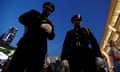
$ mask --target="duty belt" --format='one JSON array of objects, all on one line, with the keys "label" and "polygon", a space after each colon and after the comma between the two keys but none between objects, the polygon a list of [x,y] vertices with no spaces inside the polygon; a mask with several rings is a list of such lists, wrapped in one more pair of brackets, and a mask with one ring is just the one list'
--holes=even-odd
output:
[{"label": "duty belt", "polygon": [[81,46],[80,41],[77,41],[76,44],[77,47],[80,47]]},{"label": "duty belt", "polygon": [[86,44],[81,44],[80,41],[77,41],[76,44],[76,46],[74,46],[79,48],[82,47],[80,48],[87,47],[89,46]]}]

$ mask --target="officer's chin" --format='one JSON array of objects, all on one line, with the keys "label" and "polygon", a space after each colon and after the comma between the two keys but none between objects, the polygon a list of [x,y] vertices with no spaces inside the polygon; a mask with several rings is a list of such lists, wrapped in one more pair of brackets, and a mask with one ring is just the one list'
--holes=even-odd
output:
[{"label": "officer's chin", "polygon": [[77,27],[80,27],[80,24],[76,24],[73,26]]},{"label": "officer's chin", "polygon": [[49,16],[51,13],[46,12],[45,15],[45,16]]}]

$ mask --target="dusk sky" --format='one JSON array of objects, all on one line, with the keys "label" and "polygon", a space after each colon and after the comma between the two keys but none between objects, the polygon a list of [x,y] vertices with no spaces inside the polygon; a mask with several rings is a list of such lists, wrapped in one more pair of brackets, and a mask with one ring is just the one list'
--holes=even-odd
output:
[{"label": "dusk sky", "polygon": [[62,47],[66,33],[69,30],[73,28],[73,26],[70,20],[73,15],[80,13],[83,19],[82,23],[82,27],[89,27],[90,29],[93,33],[97,40],[100,46],[101,41],[104,31],[105,26],[108,13],[109,10],[110,0],[0,0],[0,35],[4,34],[3,33],[8,31],[9,27],[17,27],[18,29],[18,30],[17,34],[15,38],[11,44],[12,46],[16,47],[16,45],[19,40],[22,36],[24,31],[24,28],[22,24],[18,21],[18,17],[22,14],[32,9],[34,9],[40,12],[42,12],[42,4],[47,1],[48,1],[52,2],[55,6],[55,10],[49,17],[49,18],[54,24],[55,28],[55,32],[56,36],[55,36],[54,40],[50,41],[48,41],[48,55],[57,56],[61,54]]}]

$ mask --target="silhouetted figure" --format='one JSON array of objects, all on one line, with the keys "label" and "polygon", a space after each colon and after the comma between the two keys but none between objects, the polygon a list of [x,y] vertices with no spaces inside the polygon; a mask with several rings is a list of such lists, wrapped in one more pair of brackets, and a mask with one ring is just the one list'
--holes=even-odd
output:
[{"label": "silhouetted figure", "polygon": [[61,71],[59,72],[70,72],[69,65],[68,61],[67,60],[63,60],[61,64]]},{"label": "silhouetted figure", "polygon": [[113,68],[110,68],[115,72],[120,72],[120,50],[119,52],[118,47],[116,41],[110,40],[110,48],[111,46],[110,51],[110,57],[113,64]]},{"label": "silhouetted figure", "polygon": [[108,69],[108,65],[106,61],[105,62],[105,58],[99,57],[96,58],[97,67],[99,71],[100,72],[109,72]]},{"label": "silhouetted figure", "polygon": [[44,66],[42,70],[42,72],[54,72],[53,62],[52,64],[51,61],[50,57],[47,56],[45,60],[45,62]]},{"label": "silhouetted figure", "polygon": [[28,72],[40,72],[42,70],[44,63],[45,56],[47,52],[47,37],[50,40],[54,39],[55,34],[54,33],[54,27],[51,21],[47,19],[49,18],[48,17],[54,10],[54,5],[50,2],[45,2],[43,5],[43,11],[44,12],[40,13],[37,11],[33,9],[28,12],[25,13],[19,17],[19,21],[25,26],[25,32],[23,36],[20,40],[17,45],[18,46],[16,52],[15,52],[10,64],[8,68],[7,72],[25,72],[23,71]]},{"label": "silhouetted figure", "polygon": [[59,57],[57,57],[55,61],[54,68],[54,72],[61,72],[61,62]]},{"label": "silhouetted figure", "polygon": [[84,28],[83,26],[83,28],[79,25],[81,25],[82,17],[81,18],[80,14],[76,14],[78,15],[73,16],[71,20],[74,26],[74,29],[71,30],[66,33],[66,35],[63,45],[61,57],[63,61],[64,60],[67,59],[69,63],[70,68],[70,72],[97,72],[97,67],[95,61],[97,56],[101,56],[101,54],[98,43],[97,42],[97,41],[90,30],[88,29],[90,28]]}]

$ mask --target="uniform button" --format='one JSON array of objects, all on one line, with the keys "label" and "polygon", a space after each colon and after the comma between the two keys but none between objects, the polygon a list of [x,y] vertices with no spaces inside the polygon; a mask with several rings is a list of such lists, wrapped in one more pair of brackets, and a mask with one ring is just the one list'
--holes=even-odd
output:
[{"label": "uniform button", "polygon": [[78,35],[76,38],[79,39]]},{"label": "uniform button", "polygon": [[77,33],[75,33],[75,35],[80,35]]}]

